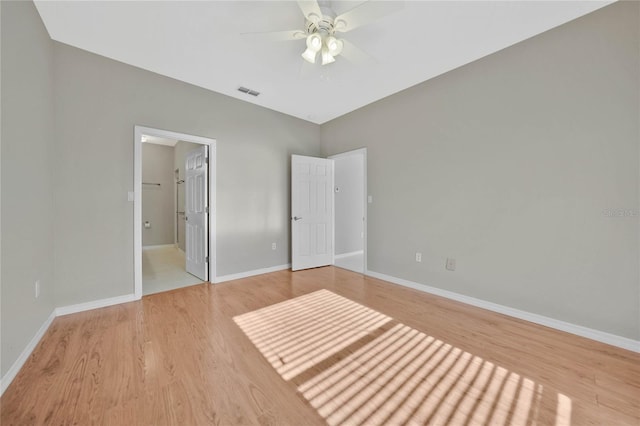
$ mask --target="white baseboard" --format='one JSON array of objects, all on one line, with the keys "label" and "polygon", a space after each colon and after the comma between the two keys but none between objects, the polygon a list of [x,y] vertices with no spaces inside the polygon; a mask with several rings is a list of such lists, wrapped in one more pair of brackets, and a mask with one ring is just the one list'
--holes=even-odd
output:
[{"label": "white baseboard", "polygon": [[228,281],[235,280],[268,273],[275,272],[288,269],[292,266],[289,262],[288,264],[280,265],[272,267],[243,272],[239,273],[220,276],[216,277],[214,283],[220,283]]},{"label": "white baseboard", "polygon": [[143,246],[142,249],[144,250],[160,248],[175,247],[176,247],[175,244],[162,244],[160,245],[151,245]]},{"label": "white baseboard", "polygon": [[343,258],[357,255],[364,254],[364,251],[362,250],[358,251],[356,251],[347,253],[339,254],[334,255],[334,259],[339,259]]},{"label": "white baseboard", "polygon": [[485,309],[545,326],[580,336],[621,348],[640,353],[640,341],[635,340],[601,331],[570,323],[544,316],[528,312],[487,301],[426,285],[368,270],[367,269],[366,275],[386,281],[421,291],[450,299]]},{"label": "white baseboard", "polygon": [[0,396],[4,393],[16,376],[44,335],[55,318],[56,316],[55,308],[50,315],[45,321],[10,368],[7,372],[0,380]]},{"label": "white baseboard", "polygon": [[103,299],[56,308],[55,311],[56,316],[61,316],[85,311],[105,307],[123,303],[131,302],[137,300],[133,294],[126,295]]}]

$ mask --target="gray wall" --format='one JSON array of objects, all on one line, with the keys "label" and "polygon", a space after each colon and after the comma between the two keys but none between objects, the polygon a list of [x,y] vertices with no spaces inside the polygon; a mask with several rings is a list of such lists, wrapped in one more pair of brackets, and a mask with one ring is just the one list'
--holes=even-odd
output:
[{"label": "gray wall", "polygon": [[[175,146],[174,159],[174,170],[178,170],[178,180],[185,180],[185,155],[189,152],[195,150],[201,146],[198,144],[182,141],[178,141]],[[179,248],[183,251],[185,251],[185,218],[184,214],[179,214],[177,221],[177,243]],[[178,211],[183,212],[185,211],[185,184],[183,183],[177,186],[177,205]]]},{"label": "gray wall", "polygon": [[[368,205],[368,269],[630,338],[640,339],[638,216],[640,49],[638,2],[620,2],[322,125],[321,131],[323,153],[327,155],[366,146],[368,150],[368,190],[374,202]],[[606,209],[628,209],[634,216],[609,217]],[[446,257],[457,258],[457,271],[445,271]],[[417,251],[424,253],[422,263],[414,262]]]},{"label": "gray wall", "polygon": [[[53,161],[55,165],[55,227],[58,234],[54,259],[57,305],[61,306],[133,293],[133,204],[127,201],[127,192],[133,189],[133,132],[135,124],[217,139],[217,260],[218,276],[289,263],[289,232],[290,222],[289,167],[291,154],[319,155],[319,126],[61,44],[55,43],[55,65],[57,144]],[[278,250],[271,251],[271,242],[278,242]]]},{"label": "gray wall", "polygon": [[364,185],[364,155],[345,156],[334,159],[335,187],[340,190],[334,193],[335,197],[335,254],[342,254],[362,251],[364,247],[362,233],[364,229],[363,217],[364,213],[363,197]]},{"label": "gray wall", "polygon": [[150,228],[143,227],[142,234],[142,246],[174,244],[175,216],[175,202],[174,147],[149,143],[142,143],[142,182],[153,184],[157,183],[161,185],[142,185],[142,223],[149,222]]},{"label": "gray wall", "polygon": [[[54,309],[53,250],[53,185],[52,162],[54,135],[53,90],[53,46],[32,2],[0,2],[1,14],[1,112],[2,118],[1,141],[1,204],[2,262],[1,281],[2,302],[1,309],[1,359],[0,374],[5,374]],[[41,294],[37,300],[34,296],[34,281],[41,280]]]}]

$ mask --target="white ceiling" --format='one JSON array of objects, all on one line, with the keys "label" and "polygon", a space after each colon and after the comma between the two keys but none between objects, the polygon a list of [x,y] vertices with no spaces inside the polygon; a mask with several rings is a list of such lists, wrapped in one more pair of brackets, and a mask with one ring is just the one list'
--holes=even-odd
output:
[{"label": "white ceiling", "polygon": [[[50,36],[55,40],[126,63],[316,123],[320,124],[581,16],[613,2],[572,0],[568,1],[406,1],[401,11],[345,34],[344,38],[376,58],[374,63],[354,64],[338,56],[335,63],[326,66],[306,64],[300,56],[305,46],[305,40],[278,42],[265,41],[241,33],[286,30],[302,28],[304,19],[296,1],[140,1],[35,1]],[[333,8],[338,14],[359,5],[363,1],[333,1]],[[236,91],[240,85],[261,92],[258,98]]]}]

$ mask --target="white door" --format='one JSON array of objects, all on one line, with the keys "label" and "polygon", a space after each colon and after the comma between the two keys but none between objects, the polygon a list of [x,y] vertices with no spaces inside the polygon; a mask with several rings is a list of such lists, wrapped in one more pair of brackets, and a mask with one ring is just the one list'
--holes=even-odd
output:
[{"label": "white door", "polygon": [[304,156],[292,155],[292,213],[291,217],[292,239],[292,271],[333,264],[333,160]]},{"label": "white door", "polygon": [[205,281],[208,281],[208,191],[207,185],[208,177],[208,153],[206,144],[186,154],[185,163],[185,227],[186,271]]}]

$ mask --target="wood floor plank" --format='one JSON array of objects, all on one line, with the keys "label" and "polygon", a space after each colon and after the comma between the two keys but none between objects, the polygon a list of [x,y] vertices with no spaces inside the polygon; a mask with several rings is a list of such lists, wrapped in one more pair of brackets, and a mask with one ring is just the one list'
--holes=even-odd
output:
[{"label": "wood floor plank", "polygon": [[[57,318],[0,400],[0,425],[78,424],[83,425],[204,425],[439,424],[464,425],[488,424],[525,425],[640,425],[640,355],[632,352],[336,268],[329,267],[297,272],[283,271],[215,285],[204,284],[144,297],[139,301]],[[316,307],[314,316],[307,316],[291,300],[324,289],[392,319],[373,328],[350,303]],[[266,360],[260,348],[285,354],[283,361],[307,366],[286,379]],[[234,319],[280,302],[282,309],[269,309],[272,326],[245,315],[246,334]],[[251,338],[269,341],[258,346]],[[325,354],[313,352],[331,346]],[[355,341],[342,342],[355,334]]]}]

